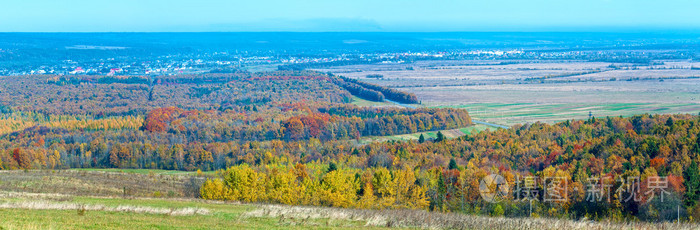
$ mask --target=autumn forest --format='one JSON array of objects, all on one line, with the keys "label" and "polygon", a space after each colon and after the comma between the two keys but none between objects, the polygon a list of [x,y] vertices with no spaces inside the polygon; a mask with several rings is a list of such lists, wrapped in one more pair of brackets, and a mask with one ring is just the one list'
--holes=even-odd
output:
[{"label": "autumn forest", "polygon": [[[453,138],[422,138],[418,140],[366,142],[362,138],[454,129],[471,126],[473,122],[466,109],[423,107],[405,107],[400,104],[421,104],[420,100],[413,94],[336,75],[312,71],[282,70],[256,73],[245,72],[162,76],[55,76],[51,75],[7,76],[0,79],[0,169],[7,170],[98,168],[153,169],[214,172],[199,185],[199,197],[214,200],[370,209],[409,209],[516,217],[536,216],[577,219],[658,221],[700,218],[700,161],[700,115],[690,114],[597,117],[553,123],[530,123]],[[491,174],[501,175],[510,186],[502,202],[485,202],[481,180]],[[546,202],[548,191],[547,178],[554,178],[564,191],[557,200]],[[398,106],[360,106],[352,104],[353,100],[394,101]],[[629,190],[628,178],[637,178],[638,189]],[[659,192],[658,181],[667,185]],[[526,198],[521,184],[528,189]]]}]

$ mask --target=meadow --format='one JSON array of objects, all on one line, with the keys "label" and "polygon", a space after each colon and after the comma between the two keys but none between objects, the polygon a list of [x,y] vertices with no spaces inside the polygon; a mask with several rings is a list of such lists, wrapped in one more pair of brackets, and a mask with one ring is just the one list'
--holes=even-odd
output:
[{"label": "meadow", "polygon": [[[257,205],[247,204],[212,202],[190,199],[161,199],[139,198],[92,197],[76,196],[44,196],[38,199],[30,194],[1,194],[0,217],[4,220],[0,224],[0,228],[5,229],[153,229],[230,229],[234,228],[253,229],[302,229],[310,227],[327,228],[365,228],[365,222],[342,219],[332,219],[328,217],[303,218],[297,219],[249,215],[248,213],[258,209]],[[367,228],[374,229],[373,225]]]},{"label": "meadow", "polygon": [[[420,135],[424,135],[425,140],[436,139],[438,131],[432,131],[428,132],[420,132],[416,133],[406,134],[387,136],[375,136],[365,137],[361,138],[360,143],[382,142],[389,141],[412,141],[419,140]],[[474,124],[466,127],[454,129],[444,130],[439,131],[447,138],[455,138],[467,135],[472,135],[485,130],[496,130],[497,128],[490,126],[478,124]]]}]

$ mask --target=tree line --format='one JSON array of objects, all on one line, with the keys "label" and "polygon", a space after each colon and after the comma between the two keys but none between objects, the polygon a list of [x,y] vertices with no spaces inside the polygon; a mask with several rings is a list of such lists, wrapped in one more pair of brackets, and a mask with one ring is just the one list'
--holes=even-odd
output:
[{"label": "tree line", "polygon": [[347,84],[353,87],[359,87],[364,88],[364,90],[371,94],[373,92],[377,92],[384,96],[387,99],[401,103],[411,104],[415,104],[419,103],[418,98],[414,94],[401,91],[373,84],[360,81],[356,79],[349,78],[342,76],[336,76],[341,80]]}]

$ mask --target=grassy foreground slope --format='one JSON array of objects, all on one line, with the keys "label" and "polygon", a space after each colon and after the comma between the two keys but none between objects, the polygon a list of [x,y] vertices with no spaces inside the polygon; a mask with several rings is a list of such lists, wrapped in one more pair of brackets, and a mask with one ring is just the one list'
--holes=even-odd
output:
[{"label": "grassy foreground slope", "polygon": [[[332,220],[328,218],[286,219],[271,217],[259,217],[247,213],[257,209],[257,206],[250,205],[215,203],[205,203],[195,200],[138,199],[46,196],[44,199],[59,201],[51,201],[12,197],[1,199],[3,207],[0,211],[0,217],[3,221],[0,225],[1,229],[270,229],[274,228],[285,229],[302,229],[311,227],[326,228],[363,228],[365,222],[340,219]],[[167,213],[168,211],[193,210],[198,210],[202,213],[180,215]],[[17,208],[6,208],[6,206],[17,206]],[[81,206],[87,209],[82,212]],[[164,209],[166,213],[159,213]],[[113,208],[118,210],[109,210]]]},{"label": "grassy foreground slope", "polygon": [[364,228],[366,222],[341,219],[331,220],[327,217],[317,217],[295,220],[246,214],[260,208],[256,205],[205,201],[195,198],[198,191],[189,191],[201,177],[206,177],[209,173],[198,175],[192,172],[141,169],[135,170],[92,169],[88,170],[13,170],[0,172],[0,229],[196,229],[261,229],[282,228],[303,229],[311,227],[318,228]]},{"label": "grassy foreground slope", "polygon": [[67,196],[55,194],[7,193],[0,193],[0,229],[310,229],[377,229],[400,228],[461,229],[662,229],[697,229],[698,225],[669,223],[622,223],[577,221],[541,218],[508,218],[439,213],[411,210],[388,210],[384,211],[256,204],[222,203],[215,203],[192,199],[175,199],[123,198]]},{"label": "grassy foreground slope", "polygon": [[[207,201],[188,197],[185,193],[175,190],[166,197],[160,197],[147,193],[153,190],[176,189],[178,184],[187,178],[177,171],[145,170],[120,172],[114,170],[102,171],[96,169],[88,171],[56,171],[42,170],[20,171],[3,171],[0,180],[0,229],[311,229],[376,229],[399,228],[456,229],[699,229],[698,224],[664,222],[658,223],[631,222],[627,223],[583,221],[549,218],[509,218],[434,212],[419,210],[367,210],[315,207]],[[68,185],[55,185],[52,181],[73,176],[84,182],[104,179],[102,185],[96,186],[85,183],[72,183]],[[144,178],[150,179],[151,187],[133,187],[133,194],[122,194],[111,188],[143,182]],[[81,195],[87,193],[103,195]],[[105,190],[115,192],[110,195]],[[20,178],[26,181],[20,183]]]}]

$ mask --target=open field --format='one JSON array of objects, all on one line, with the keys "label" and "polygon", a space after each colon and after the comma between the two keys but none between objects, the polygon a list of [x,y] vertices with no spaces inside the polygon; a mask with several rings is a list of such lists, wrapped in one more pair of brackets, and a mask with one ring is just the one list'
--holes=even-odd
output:
[{"label": "open field", "polygon": [[378,102],[366,100],[355,96],[352,97],[352,101],[351,103],[358,106],[397,106],[392,103],[388,102]]},{"label": "open field", "polygon": [[542,218],[509,218],[465,215],[452,213],[442,213],[411,210],[365,210],[277,205],[210,202],[193,199],[128,199],[108,197],[91,197],[25,193],[12,193],[0,192],[0,228],[5,229],[171,229],[175,226],[179,229],[319,229],[377,229],[400,228],[449,229],[681,229],[695,229],[699,227],[695,224],[681,223],[625,223],[578,221]]},{"label": "open field", "polygon": [[[422,132],[409,134],[395,135],[391,136],[373,137],[363,137],[359,143],[364,143],[376,141],[381,142],[392,140],[400,141],[413,140],[418,140],[420,135],[423,134],[426,139],[427,140],[432,138],[433,139],[437,137],[437,131],[432,131],[428,132]],[[470,135],[481,131],[488,130],[494,130],[497,128],[485,125],[478,124],[470,126],[456,129],[444,130],[440,131],[448,138],[453,138],[460,137],[466,135]]]},{"label": "open field", "polygon": [[7,192],[20,192],[41,193],[62,194],[78,196],[110,196],[133,197],[194,197],[198,196],[200,183],[205,179],[189,173],[182,174],[178,171],[152,170],[143,169],[137,170],[91,169],[78,169],[76,170],[8,170],[0,171],[0,191]]},{"label": "open field", "polygon": [[[461,87],[443,87],[417,88],[415,92],[421,98],[425,98],[424,105],[429,106],[443,106],[467,108],[474,119],[509,125],[517,123],[541,121],[546,122],[554,122],[569,119],[588,119],[589,112],[594,116],[598,117],[611,116],[624,116],[647,113],[655,114],[660,113],[686,113],[697,114],[700,110],[700,92],[696,92],[700,87],[700,80],[675,80],[680,82],[665,86],[668,90],[654,90],[654,86],[642,84],[623,83],[619,86],[603,83],[580,83],[531,85],[526,86],[514,85],[485,86],[480,88],[467,86]],[[646,88],[646,91],[640,91],[624,90],[636,87]],[[672,91],[670,87],[676,87],[677,91]],[[659,82],[647,82],[650,84]]]},{"label": "open field", "polygon": [[[359,142],[360,144],[372,142],[381,142],[393,140],[397,141],[418,140],[421,133],[427,139],[433,139],[437,137],[437,131],[430,131],[428,132],[420,132],[408,134],[395,135],[389,136],[374,136],[362,137]],[[455,138],[476,133],[485,130],[495,130],[496,128],[491,126],[485,125],[478,124],[456,129],[444,130],[439,130],[448,138]],[[401,106],[391,102],[377,102],[365,100],[357,97],[353,95],[353,100],[352,104],[360,106],[368,106],[385,107],[383,106],[401,107]]]},{"label": "open field", "polygon": [[694,114],[700,111],[700,105],[696,104],[667,104],[645,103],[623,103],[601,104],[587,103],[589,104],[563,103],[542,104],[530,103],[514,103],[510,104],[492,103],[476,103],[472,104],[449,106],[468,109],[473,119],[486,121],[499,124],[509,125],[539,121],[551,123],[571,119],[588,119],[589,113],[598,118],[609,116],[628,116],[637,114],[688,113]]},{"label": "open field", "polygon": [[[688,61],[659,61],[656,65],[644,66],[620,63],[568,61],[501,61],[421,61],[413,63],[340,66],[323,70],[377,84],[398,88],[416,94],[424,106],[435,107],[456,107],[468,109],[472,117],[477,120],[506,125],[530,122],[554,122],[570,119],[587,119],[590,113],[595,117],[616,116],[623,116],[646,113],[686,113],[697,114],[700,110],[700,72],[697,68],[700,63]],[[365,78],[369,74],[382,74],[384,79],[375,79]]]},{"label": "open field", "polygon": [[73,169],[69,169],[65,171],[74,171],[81,172],[79,171],[98,172],[106,172],[129,173],[137,174],[158,175],[162,175],[183,176],[211,176],[215,175],[216,171],[206,171],[199,174],[195,171],[183,171],[171,170],[149,169],[127,169],[105,168],[77,168]]},{"label": "open field", "polygon": [[[419,61],[412,63],[370,64],[360,65],[340,66],[319,70],[378,84],[397,87],[456,86],[495,84],[499,83],[518,84],[549,82],[610,81],[620,81],[644,79],[695,78],[700,77],[700,63],[689,61],[665,60],[659,60],[657,64],[646,66],[624,63],[592,62],[569,60],[544,61],[540,60],[490,60],[478,61],[474,60],[456,61]],[[379,74],[385,76],[380,79],[366,78],[369,74]]]},{"label": "open field", "polygon": [[136,199],[79,197],[47,196],[38,199],[27,194],[0,197],[0,228],[5,229],[171,229],[175,228],[180,229],[303,229],[311,227],[322,228],[348,228],[355,229],[364,228],[375,229],[374,225],[366,226],[367,221],[355,220],[322,216],[303,218],[292,218],[261,216],[247,214],[259,209],[256,205],[248,205],[229,203],[214,203],[197,200],[149,199]]}]

